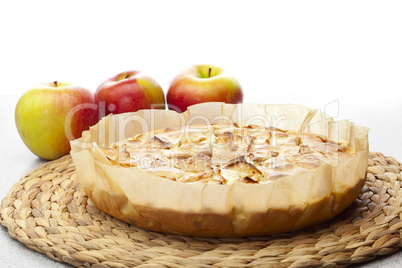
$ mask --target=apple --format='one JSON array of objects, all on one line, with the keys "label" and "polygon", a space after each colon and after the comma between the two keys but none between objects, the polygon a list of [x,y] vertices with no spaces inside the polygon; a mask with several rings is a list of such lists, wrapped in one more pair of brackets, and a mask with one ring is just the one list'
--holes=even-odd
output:
[{"label": "apple", "polygon": [[97,123],[97,111],[93,93],[85,88],[67,83],[55,82],[42,84],[29,90],[20,97],[15,109],[15,121],[19,135],[27,147],[36,155],[46,160],[53,160],[69,153],[70,149],[70,145],[69,141],[81,137],[82,131],[89,129],[89,127]]},{"label": "apple", "polygon": [[152,78],[143,74],[142,72],[136,71],[128,71],[119,73],[100,84],[95,93],[95,101],[98,105],[100,118],[111,113],[118,114],[129,112],[134,112],[143,109],[149,109],[153,108],[160,109],[165,109],[165,98],[163,90],[157,82]]},{"label": "apple", "polygon": [[195,65],[190,68],[181,72],[175,77],[171,83],[167,93],[167,102],[169,109],[175,110],[178,112],[182,112],[186,110],[188,106],[204,102],[223,102],[236,104],[237,103],[242,103],[243,99],[243,93],[240,85],[237,80],[220,67],[209,65]]}]

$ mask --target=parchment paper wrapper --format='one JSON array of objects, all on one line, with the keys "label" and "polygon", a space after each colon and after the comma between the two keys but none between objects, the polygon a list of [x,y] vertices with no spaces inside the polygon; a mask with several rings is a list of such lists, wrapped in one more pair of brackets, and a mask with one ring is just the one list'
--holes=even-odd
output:
[{"label": "parchment paper wrapper", "polygon": [[[364,185],[368,159],[368,129],[354,124],[348,120],[337,121],[322,112],[312,113],[312,109],[302,106],[289,104],[283,105],[274,105],[203,103],[191,107],[182,114],[167,110],[143,110],[133,113],[107,116],[89,130],[84,132],[82,138],[71,142],[71,152],[79,180],[88,196],[98,208],[119,219],[146,229],[176,234],[200,236],[237,236],[264,235],[294,230],[329,219],[340,213],[356,199]],[[135,135],[158,129],[181,127],[189,124],[219,122],[218,121],[251,123],[263,126],[271,126],[286,130],[299,131],[304,122],[303,131],[324,135],[336,141],[343,141],[356,151],[356,155],[351,158],[337,160],[330,164],[322,162],[318,169],[306,174],[283,177],[272,183],[264,184],[251,184],[239,183],[224,185],[197,183],[193,184],[174,181],[144,172],[134,167],[126,168],[112,165],[99,148]],[[310,115],[315,115],[309,120],[305,120]]]}]

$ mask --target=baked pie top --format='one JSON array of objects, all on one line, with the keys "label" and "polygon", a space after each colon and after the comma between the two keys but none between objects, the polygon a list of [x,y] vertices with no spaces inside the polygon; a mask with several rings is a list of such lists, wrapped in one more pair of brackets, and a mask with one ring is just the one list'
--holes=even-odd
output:
[{"label": "baked pie top", "polygon": [[285,176],[301,174],[317,169],[322,162],[333,165],[339,158],[350,158],[357,153],[345,144],[335,142],[324,136],[310,133],[292,132],[273,127],[263,127],[251,124],[242,126],[237,123],[230,125],[216,123],[209,125],[199,125],[178,129],[164,129],[137,135],[101,149],[110,162],[115,166],[128,167],[134,167],[146,172],[175,181],[190,183],[202,182],[224,184],[231,184],[235,182],[252,183],[269,183]]}]

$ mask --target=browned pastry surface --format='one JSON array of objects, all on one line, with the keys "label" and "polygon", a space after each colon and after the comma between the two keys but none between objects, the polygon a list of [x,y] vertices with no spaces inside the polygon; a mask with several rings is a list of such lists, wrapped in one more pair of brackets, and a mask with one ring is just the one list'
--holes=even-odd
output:
[{"label": "browned pastry surface", "polygon": [[203,182],[223,184],[231,184],[235,182],[254,183],[270,183],[284,176],[302,174],[318,168],[321,162],[330,163],[341,158],[351,158],[356,152],[344,144],[335,142],[321,135],[310,133],[303,133],[287,131],[272,127],[263,127],[255,125],[242,126],[238,123],[229,126],[221,124],[199,125],[177,129],[165,129],[137,135],[101,149],[111,163],[116,166],[137,168],[164,178],[187,183]]}]

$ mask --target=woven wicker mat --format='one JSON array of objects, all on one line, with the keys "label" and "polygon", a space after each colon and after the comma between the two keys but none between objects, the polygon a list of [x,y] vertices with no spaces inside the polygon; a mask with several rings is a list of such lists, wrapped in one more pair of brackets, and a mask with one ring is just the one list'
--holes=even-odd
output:
[{"label": "woven wicker mat", "polygon": [[402,213],[401,164],[391,157],[385,157],[379,153],[370,153],[369,166],[365,186],[359,198],[343,213],[334,219],[319,225],[296,232],[262,237],[238,238],[200,238],[172,235],[143,230],[116,219],[98,210],[88,199],[77,180],[74,166],[69,155],[55,161],[49,162],[26,175],[9,191],[0,208],[2,224],[7,227],[10,235],[32,249],[45,254],[56,261],[65,262],[78,267],[128,267],[133,266],[186,267],[223,266],[227,267],[262,266],[288,267],[343,266],[370,260],[377,256],[395,253],[402,245]]}]

